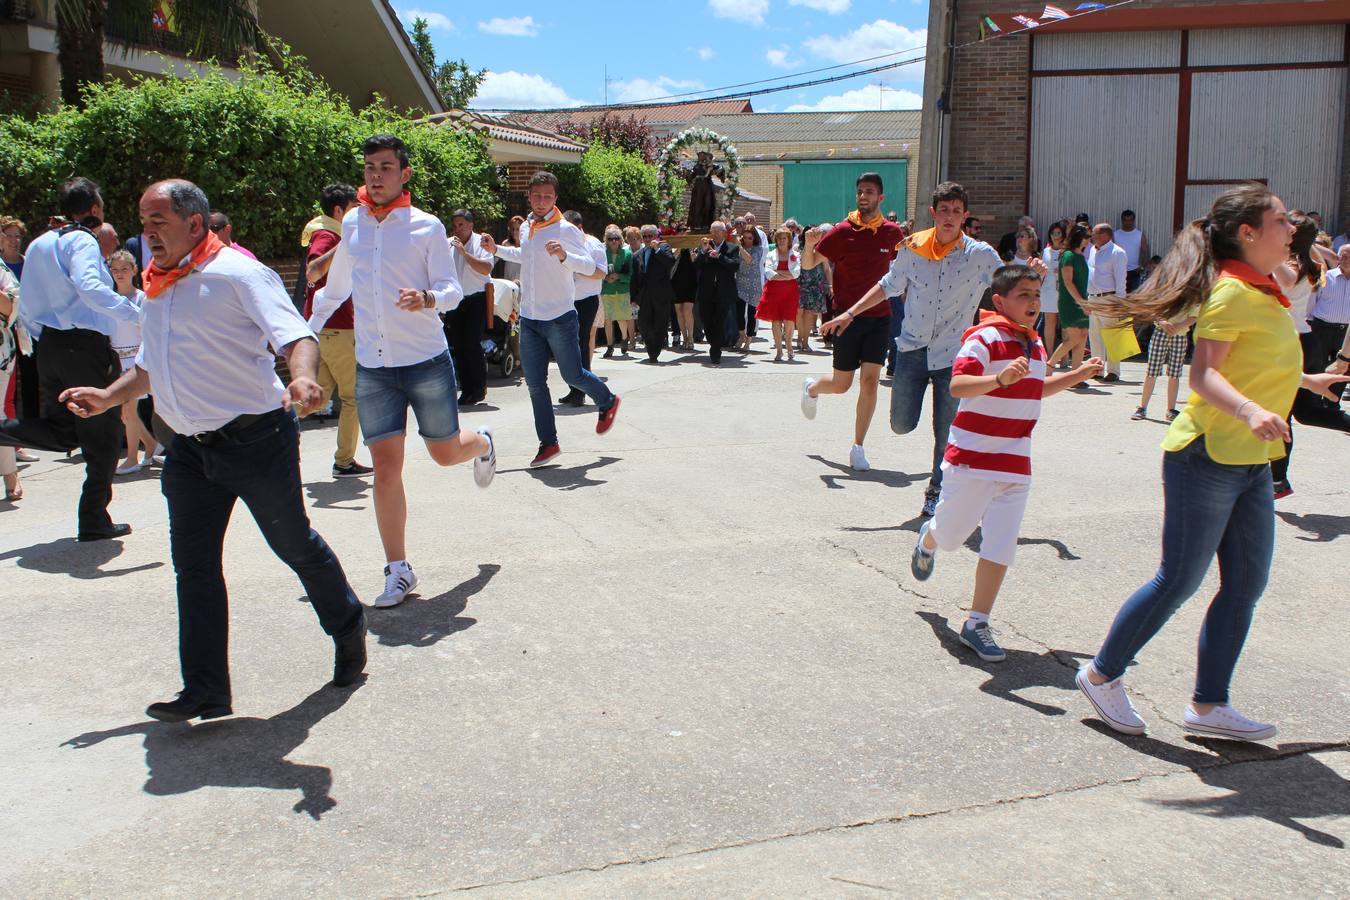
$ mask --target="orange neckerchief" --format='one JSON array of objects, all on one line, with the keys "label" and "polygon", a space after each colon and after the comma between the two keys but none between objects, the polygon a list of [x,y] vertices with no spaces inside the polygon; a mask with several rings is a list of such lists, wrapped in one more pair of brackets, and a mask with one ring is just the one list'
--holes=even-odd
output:
[{"label": "orange neckerchief", "polygon": [[358,202],[369,210],[376,218],[380,220],[392,210],[411,206],[410,193],[405,189],[399,197],[387,204],[377,205],[369,196],[364,186],[358,188],[357,195]]},{"label": "orange neckerchief", "polygon": [[940,261],[952,250],[961,244],[962,237],[959,233],[955,240],[945,245],[939,244],[936,237],[936,227],[913,233],[910,238],[898,245],[896,249],[907,248],[923,258],[935,261]]},{"label": "orange neckerchief", "polygon": [[1271,295],[1286,309],[1291,306],[1290,301],[1286,298],[1273,278],[1269,275],[1262,274],[1245,262],[1238,260],[1224,260],[1220,266],[1220,277],[1226,276],[1235,278],[1264,293]]},{"label": "orange neckerchief", "polygon": [[982,329],[991,326],[1000,327],[1026,338],[1032,347],[1041,337],[1035,329],[1012,321],[996,311],[986,310],[980,310],[980,318],[977,324],[966,330],[962,338],[963,342]]},{"label": "orange neckerchief", "polygon": [[531,239],[534,237],[535,232],[554,224],[562,220],[562,215],[556,206],[555,206],[544,220],[540,221],[535,219],[534,214],[531,212],[529,223],[529,235]]},{"label": "orange neckerchief", "polygon": [[208,230],[205,238],[194,247],[187,263],[177,268],[162,269],[153,261],[143,274],[143,282],[147,297],[153,299],[163,293],[176,282],[189,274],[196,268],[211,260],[226,246],[213,231]]},{"label": "orange neckerchief", "polygon": [[868,231],[874,234],[878,232],[886,218],[876,211],[874,219],[869,222],[864,222],[859,211],[856,209],[848,214],[847,220],[855,229]]}]

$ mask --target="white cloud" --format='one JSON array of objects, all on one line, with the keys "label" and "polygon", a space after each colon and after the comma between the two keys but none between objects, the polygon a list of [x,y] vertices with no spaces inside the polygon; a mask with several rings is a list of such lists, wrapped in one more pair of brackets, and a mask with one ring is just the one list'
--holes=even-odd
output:
[{"label": "white cloud", "polygon": [[665,75],[661,75],[654,79],[638,78],[616,82],[610,86],[609,97],[610,102],[631,103],[645,101],[669,95],[702,89],[705,84],[696,80],[678,80]]},{"label": "white cloud", "polygon": [[530,15],[523,17],[497,17],[484,21],[478,21],[478,29],[485,33],[503,36],[534,37],[538,35],[538,25]]},{"label": "white cloud", "polygon": [[708,6],[713,15],[719,18],[725,18],[753,25],[759,25],[763,23],[769,6],[769,0],[708,0]]},{"label": "white cloud", "polygon": [[[817,56],[839,64],[902,51],[914,51],[908,55],[921,56],[926,49],[927,41],[926,29],[913,30],[885,19],[879,19],[863,25],[840,37],[824,36],[806,39],[802,46]],[[891,71],[887,78],[922,79],[922,61]]]},{"label": "white cloud", "polygon": [[861,88],[847,91],[841,94],[827,96],[812,104],[799,103],[788,107],[785,112],[840,111],[912,110],[922,109],[922,96],[914,91],[889,89],[877,84],[871,84]]},{"label": "white cloud", "polygon": [[425,19],[430,29],[449,31],[455,30],[455,26],[450,18],[443,13],[412,8],[397,11],[400,18],[410,29],[415,19],[420,18]]},{"label": "white cloud", "polygon": [[790,5],[797,6],[802,6],[812,9],[825,12],[831,15],[837,15],[848,11],[851,5],[851,0],[789,0]]},{"label": "white cloud", "polygon": [[581,105],[581,101],[571,97],[560,87],[538,74],[509,71],[489,71],[471,105],[486,108],[535,108],[568,107]]},{"label": "white cloud", "polygon": [[799,61],[789,59],[789,49],[786,47],[779,47],[766,50],[764,56],[765,61],[772,66],[779,68],[792,68],[799,65]]},{"label": "white cloud", "polygon": [[712,48],[704,46],[697,49],[696,53],[700,60],[705,61],[711,60],[716,55]]}]

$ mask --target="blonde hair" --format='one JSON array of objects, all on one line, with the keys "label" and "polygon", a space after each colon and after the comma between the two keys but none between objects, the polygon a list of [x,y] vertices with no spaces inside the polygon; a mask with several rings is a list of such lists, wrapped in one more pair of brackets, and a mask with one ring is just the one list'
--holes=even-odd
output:
[{"label": "blonde hair", "polygon": [[604,231],[604,238],[607,240],[613,237],[619,238],[622,241],[623,235],[622,230],[615,224],[609,224]]},{"label": "blonde hair", "polygon": [[114,262],[125,262],[131,264],[134,270],[137,268],[136,258],[130,252],[124,249],[119,249],[110,254],[107,259],[109,266]]},{"label": "blonde hair", "polygon": [[640,241],[641,237],[641,231],[637,226],[629,225],[622,229],[622,237],[626,240],[632,237],[637,237]]},{"label": "blonde hair", "polygon": [[23,221],[13,216],[4,216],[0,218],[0,231],[5,231],[12,227],[18,227],[21,237],[27,236],[28,231]]}]

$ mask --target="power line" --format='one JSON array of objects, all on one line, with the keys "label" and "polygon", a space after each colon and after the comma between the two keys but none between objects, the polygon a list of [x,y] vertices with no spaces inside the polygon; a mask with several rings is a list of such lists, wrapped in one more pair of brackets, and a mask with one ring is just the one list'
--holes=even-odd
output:
[{"label": "power line", "polygon": [[[713,102],[723,100],[741,99],[835,83],[886,71],[925,61],[926,54],[915,57],[829,77],[747,91],[738,91],[734,89],[838,69],[926,48],[910,48],[850,62],[754,81],[674,94],[627,103],[526,109],[486,108],[479,110],[487,112],[524,113],[578,113],[635,109],[687,97],[697,97],[686,102]],[[975,40],[951,47],[953,51],[984,43],[1026,34],[1038,25],[1007,32],[1001,32],[983,40]],[[1079,14],[1075,18],[1094,15],[1134,3],[1137,0],[1121,1]],[[727,92],[712,96],[696,96],[708,92]]]}]

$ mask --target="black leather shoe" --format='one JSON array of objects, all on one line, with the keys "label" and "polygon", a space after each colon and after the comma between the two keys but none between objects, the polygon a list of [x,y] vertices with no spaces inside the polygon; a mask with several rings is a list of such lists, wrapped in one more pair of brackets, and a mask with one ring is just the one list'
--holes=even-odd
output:
[{"label": "black leather shoe", "polygon": [[232,707],[227,703],[221,703],[214,701],[203,701],[184,692],[180,692],[175,700],[151,704],[146,710],[146,714],[150,717],[163,722],[180,722],[195,718],[210,719],[232,715]]},{"label": "black leather shoe", "polygon": [[129,524],[121,523],[112,525],[107,529],[80,531],[77,536],[77,541],[84,542],[121,538],[130,534],[133,530]]},{"label": "black leather shoe", "polygon": [[586,396],[583,392],[572,392],[562,397],[558,398],[558,404],[575,407],[580,407],[584,405]]},{"label": "black leather shoe", "polygon": [[364,610],[356,627],[352,628],[345,637],[334,639],[335,648],[333,686],[344,687],[353,684],[361,677],[367,662],[366,640],[367,630]]}]

